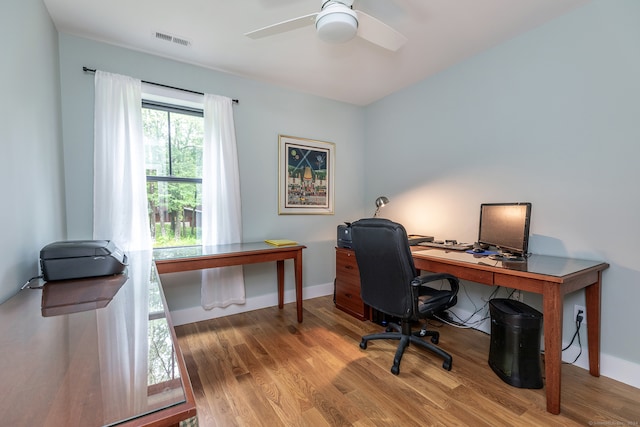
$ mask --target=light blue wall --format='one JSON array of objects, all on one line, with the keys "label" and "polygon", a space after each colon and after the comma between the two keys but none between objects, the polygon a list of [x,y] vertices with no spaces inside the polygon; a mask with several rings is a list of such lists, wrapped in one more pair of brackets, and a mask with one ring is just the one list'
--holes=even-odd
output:
[{"label": "light blue wall", "polygon": [[[528,201],[533,203],[530,248],[531,252],[607,261],[612,266],[605,273],[602,297],[602,351],[628,361],[640,362],[640,341],[632,337],[640,291],[640,268],[638,255],[640,195],[636,187],[640,179],[640,24],[640,2],[634,0],[596,1],[372,105],[366,108],[365,199],[386,193],[391,200],[382,215],[404,223],[409,232],[474,242],[477,237],[479,206],[482,202]],[[571,321],[574,303],[585,304],[582,292],[569,296],[565,305],[565,340],[576,330]],[[488,291],[487,287],[470,286],[477,305]],[[473,311],[471,303],[463,296],[458,304]],[[524,301],[540,307],[540,300],[528,295]]]},{"label": "light blue wall", "polygon": [[1,156],[0,177],[2,184],[0,212],[0,223],[2,227],[2,247],[0,259],[0,303],[17,292],[26,280],[38,274],[39,250],[49,242],[65,239],[63,173],[61,148],[60,103],[57,33],[41,0],[3,0],[0,16],[0,29],[3,41],[0,46],[0,56],[4,59],[0,71],[0,128],[1,132],[0,147]]},{"label": "light blue wall", "polygon": [[[404,223],[410,232],[475,241],[479,203],[520,200],[533,202],[532,252],[605,260],[612,266],[604,275],[602,353],[640,363],[640,347],[633,333],[633,322],[640,295],[637,244],[640,232],[636,219],[640,201],[635,185],[639,180],[640,118],[640,3],[635,0],[599,0],[368,107],[360,108],[301,94],[233,76],[63,34],[57,34],[41,0],[7,0],[0,16],[0,27],[6,36],[0,52],[8,65],[0,68],[1,93],[0,128],[3,132],[0,178],[4,184],[0,223],[17,225],[3,228],[3,249],[0,259],[0,302],[12,295],[26,279],[37,273],[38,249],[54,240],[91,237],[91,175],[93,128],[93,78],[80,70],[83,65],[187,88],[240,98],[235,110],[241,170],[244,237],[251,241],[268,237],[296,239],[310,246],[305,252],[305,285],[332,282],[334,274],[335,225],[371,213],[370,201],[384,193],[393,200],[381,214]],[[336,142],[336,214],[332,216],[277,216],[277,137],[279,133]],[[272,292],[274,276],[269,266],[250,266],[248,288],[257,295]],[[584,302],[582,293],[570,296],[565,307],[565,331],[571,330],[572,304]],[[478,285],[470,287],[472,296],[486,291]],[[535,297],[527,296],[525,302],[539,304]],[[471,307],[462,297],[461,306]],[[64,168],[61,145],[64,138]]]},{"label": "light blue wall", "polygon": [[[362,216],[361,190],[363,186],[362,153],[364,145],[363,109],[354,106],[287,90],[231,75],[65,34],[60,34],[60,57],[67,201],[67,224],[70,238],[90,238],[92,233],[93,104],[94,100],[93,75],[82,71],[83,66],[131,76],[145,80],[197,91],[224,95],[241,101],[234,108],[240,171],[243,233],[244,241],[261,241],[267,238],[284,238],[296,240],[308,246],[304,253],[304,286],[332,283],[335,275],[335,241],[337,223]],[[295,136],[331,142],[336,144],[336,186],[334,215],[278,215],[278,134]],[[245,268],[247,296],[263,295],[275,291],[275,265],[254,265]],[[293,288],[292,274],[287,274],[286,288]],[[174,299],[172,308],[184,308]],[[180,291],[172,293],[180,298]]]}]

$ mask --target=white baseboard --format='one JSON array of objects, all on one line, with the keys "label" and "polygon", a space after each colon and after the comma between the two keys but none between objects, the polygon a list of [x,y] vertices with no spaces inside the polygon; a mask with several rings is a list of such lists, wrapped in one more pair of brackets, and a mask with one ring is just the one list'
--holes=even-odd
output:
[{"label": "white baseboard", "polygon": [[[601,375],[640,389],[640,364],[621,359],[605,353],[601,353],[600,360],[600,369]],[[481,322],[481,316],[477,315],[471,316],[472,313],[453,306],[450,310],[462,319],[466,319],[470,317],[469,323],[479,322],[473,328],[489,334],[491,329],[491,324],[489,318]],[[571,363],[580,352],[580,348],[576,343],[563,352],[563,362]],[[573,365],[580,367],[588,371],[589,367],[587,346],[583,342],[582,349],[582,353]],[[586,331],[580,335],[586,343]],[[567,346],[569,342],[563,342],[562,349]]]},{"label": "white baseboard", "polygon": [[[275,293],[249,298],[241,305],[233,304],[224,308],[214,308],[210,310],[205,310],[200,306],[171,311],[170,313],[172,321],[175,326],[231,315],[278,305],[277,293]],[[332,281],[331,283],[316,285],[303,288],[303,299],[310,299],[322,296],[332,295],[334,291],[334,285]],[[295,290],[285,290],[284,301],[286,303],[295,302]]]},{"label": "white baseboard", "polygon": [[[640,364],[621,359],[617,357],[601,352],[600,359],[600,371],[602,376],[608,377],[637,388],[640,388]],[[563,352],[563,362],[571,363],[580,352],[580,347],[576,343]],[[573,365],[578,366],[586,370],[589,370],[588,349],[583,342],[582,349],[582,353]],[[563,341],[563,349],[569,344]]]}]

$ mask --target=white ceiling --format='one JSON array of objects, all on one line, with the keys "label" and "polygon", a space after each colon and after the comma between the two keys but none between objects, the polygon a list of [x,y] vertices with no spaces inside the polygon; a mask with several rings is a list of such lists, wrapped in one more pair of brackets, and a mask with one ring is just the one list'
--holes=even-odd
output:
[{"label": "white ceiling", "polygon": [[[238,75],[324,97],[359,105],[366,105],[402,88],[424,79],[470,56],[538,26],[588,1],[584,0],[356,0],[354,7],[381,20],[406,36],[409,41],[397,52],[388,51],[359,38],[338,45],[326,43],[317,39],[313,25],[286,33],[256,40],[245,37],[244,33],[288,19],[320,11],[321,0],[44,0],[58,31],[89,38]],[[157,39],[156,31],[190,41],[189,47]]]}]

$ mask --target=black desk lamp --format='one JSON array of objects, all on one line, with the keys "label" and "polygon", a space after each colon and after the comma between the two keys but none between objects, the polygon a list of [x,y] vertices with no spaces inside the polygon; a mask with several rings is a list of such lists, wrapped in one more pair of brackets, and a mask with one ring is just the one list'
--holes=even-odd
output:
[{"label": "black desk lamp", "polygon": [[380,196],[376,199],[375,203],[376,205],[376,210],[374,214],[374,217],[377,217],[379,210],[383,207],[389,203],[389,199],[385,196]]}]

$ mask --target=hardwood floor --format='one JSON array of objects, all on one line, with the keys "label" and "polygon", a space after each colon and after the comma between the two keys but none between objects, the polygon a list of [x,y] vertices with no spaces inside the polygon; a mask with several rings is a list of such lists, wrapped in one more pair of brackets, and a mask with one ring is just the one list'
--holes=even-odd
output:
[{"label": "hardwood floor", "polygon": [[452,371],[443,370],[441,360],[425,350],[413,346],[407,349],[401,363],[399,377],[389,373],[398,341],[372,341],[366,350],[360,350],[359,343],[362,335],[382,330],[380,326],[370,322],[362,322],[336,309],[330,296],[304,301],[304,322],[297,324],[295,304],[287,304],[282,311],[274,307],[176,327],[179,343],[184,355],[195,393],[200,426],[456,426],[537,426],[638,425],[640,421],[640,390],[605,377],[595,378],[582,368],[563,365],[561,415],[552,415],[546,412],[544,389],[535,390],[512,387],[498,378],[488,365],[489,336],[481,332],[431,324],[441,332],[440,346],[454,356]]}]

